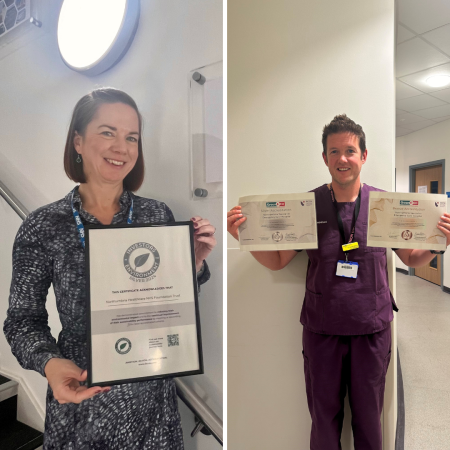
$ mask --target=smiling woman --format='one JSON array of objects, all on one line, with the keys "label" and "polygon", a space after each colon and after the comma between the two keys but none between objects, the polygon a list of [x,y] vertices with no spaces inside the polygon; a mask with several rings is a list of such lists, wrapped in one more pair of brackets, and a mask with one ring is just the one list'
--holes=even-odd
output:
[{"label": "smiling woman", "polygon": [[[139,132],[134,130],[138,129],[138,118],[136,113],[130,106],[119,103],[101,105],[98,109],[97,114],[87,128],[84,137],[76,132],[74,144],[77,153],[83,157],[84,163],[84,171],[86,178],[94,176],[102,177],[105,181],[125,178],[129,171],[134,167],[138,157],[138,148]],[[117,172],[109,172],[103,173],[107,165],[107,169],[115,168]],[[118,126],[110,125],[114,123]]]},{"label": "smiling woman", "polygon": [[[144,164],[142,144],[142,120],[135,101],[124,92],[110,88],[100,88],[81,98],[74,110],[67,138],[64,157],[65,170],[70,179],[80,183],[64,198],[31,213],[19,229],[13,248],[13,274],[9,307],[4,327],[5,335],[20,364],[26,369],[36,370],[48,379],[47,407],[44,442],[44,449],[127,449],[134,448],[183,450],[183,442],[174,381],[170,378],[105,387],[86,387],[87,371],[87,319],[84,240],[84,224],[118,224],[122,223],[157,224],[174,221],[174,216],[166,203],[137,196],[133,193],[141,186],[144,175]],[[216,244],[214,236],[215,229],[206,219],[196,216],[191,219],[195,227],[194,244],[198,284],[202,284],[210,278],[205,259]],[[48,316],[45,306],[47,291],[53,285],[62,328],[57,344],[51,333],[47,321]]]},{"label": "smiling woman", "polygon": [[[105,89],[98,89],[80,99],[75,108],[69,130],[65,147],[64,162],[65,171],[69,178],[77,182],[85,183],[90,175],[93,182],[97,181],[96,177],[100,175],[102,180],[109,182],[123,180],[123,187],[134,192],[141,186],[144,176],[144,165],[141,134],[142,118],[133,99],[125,93],[119,90],[107,88]],[[118,172],[112,179],[104,178],[101,174],[99,163],[110,159],[108,168],[115,162],[124,163],[123,171]]]}]

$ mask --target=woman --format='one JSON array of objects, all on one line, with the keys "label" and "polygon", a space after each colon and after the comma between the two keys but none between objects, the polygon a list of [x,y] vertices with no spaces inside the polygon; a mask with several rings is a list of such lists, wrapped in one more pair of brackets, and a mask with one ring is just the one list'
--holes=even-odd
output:
[{"label": "woman", "polygon": [[[164,203],[132,195],[142,184],[144,173],[141,116],[133,99],[123,92],[110,88],[100,88],[81,98],[74,110],[65,148],[64,165],[68,177],[81,184],[64,198],[31,213],[19,229],[13,249],[13,274],[9,307],[4,332],[15,356],[23,368],[36,370],[48,379],[47,408],[43,449],[73,450],[96,449],[183,449],[183,443],[174,382],[170,379],[141,382],[110,387],[86,387],[87,371],[87,332],[84,240],[77,230],[75,219],[79,216],[84,224],[153,223],[164,223],[174,221],[173,213]],[[216,244],[213,226],[205,219],[194,217],[196,266],[199,285],[208,280],[209,271],[204,260]],[[62,329],[57,343],[50,333],[45,306],[46,297],[51,282],[53,285]],[[132,218],[128,217],[132,205]]]}]

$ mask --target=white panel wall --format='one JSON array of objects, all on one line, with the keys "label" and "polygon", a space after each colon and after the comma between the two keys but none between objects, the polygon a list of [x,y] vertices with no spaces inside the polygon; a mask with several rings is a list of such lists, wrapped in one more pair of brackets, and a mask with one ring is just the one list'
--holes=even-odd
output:
[{"label": "white panel wall", "polygon": [[[450,152],[449,148],[450,132],[450,121],[447,120],[432,126],[404,136],[396,138],[396,151],[395,156],[396,178],[396,190],[399,192],[409,192],[409,166],[439,160],[446,160],[444,187],[446,192],[450,191],[450,168],[449,161]],[[450,287],[450,253],[446,252],[443,257],[444,261],[444,286]],[[397,266],[406,269],[408,268],[396,256],[397,262]]]},{"label": "white panel wall", "polygon": [[[336,114],[345,113],[363,126],[367,136],[368,160],[362,171],[362,182],[387,190],[393,190],[394,156],[394,2],[390,0],[373,2],[320,0],[314,2],[254,0],[228,0],[228,210],[236,204],[241,195],[304,192],[330,181],[330,176],[321,156],[321,130]],[[303,369],[300,316],[304,293],[307,255],[301,254],[281,272],[273,272],[261,266],[247,253],[240,253],[236,241],[229,236],[228,251],[228,423],[229,447],[238,450],[282,448],[288,450],[309,448],[310,418],[306,402]],[[395,397],[394,375],[396,358],[392,358],[385,405],[385,449],[392,449],[395,435]],[[347,450],[353,447],[347,413],[342,447]],[[394,336],[393,355],[396,351]]]},{"label": "white panel wall", "polygon": [[[206,374],[187,380],[218,414],[222,415],[222,295],[222,201],[218,199],[194,202],[190,199],[188,94],[189,88],[188,73],[193,69],[222,60],[222,0],[147,0],[141,2],[141,19],[134,42],[121,62],[109,71],[91,79],[71,71],[63,63],[57,51],[55,18],[44,23],[38,38],[12,53],[0,48],[2,74],[0,84],[0,180],[31,210],[61,198],[72,189],[73,183],[67,179],[63,169],[63,150],[72,110],[79,98],[95,87],[112,86],[128,92],[137,102],[144,117],[144,149],[146,164],[146,179],[138,194],[167,202],[178,220],[187,220],[194,215],[208,217],[217,228],[218,246],[209,259],[213,278],[201,289],[200,302]],[[10,259],[12,240],[20,223],[13,213],[5,212],[6,205],[0,209],[2,228],[2,254],[0,270],[0,320],[4,319],[11,275]],[[213,438],[200,435],[193,439],[188,435],[194,426],[192,415],[181,404],[187,449],[211,449],[220,447]],[[25,373],[11,362],[10,350],[1,332],[0,339],[0,369]],[[32,373],[29,378],[34,394],[43,409],[45,381]],[[52,329],[58,328],[54,299],[49,296]],[[61,0],[45,1],[46,6],[57,12]]]}]

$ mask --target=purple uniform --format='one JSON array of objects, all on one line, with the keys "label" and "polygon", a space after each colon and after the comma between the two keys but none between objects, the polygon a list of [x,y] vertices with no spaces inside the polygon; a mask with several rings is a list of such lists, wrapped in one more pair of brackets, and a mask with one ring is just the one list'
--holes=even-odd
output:
[{"label": "purple uniform", "polygon": [[[345,260],[336,212],[328,185],[315,189],[318,237],[318,250],[307,250],[309,258],[305,296],[300,320],[304,327],[303,336],[306,387],[309,407],[312,419],[311,450],[337,450],[341,448],[340,441],[343,417],[344,399],[347,387],[352,411],[352,425],[356,450],[382,450],[382,440],[380,418],[383,402],[385,377],[389,363],[391,342],[390,323],[393,319],[393,310],[398,310],[389,289],[385,248],[366,247],[369,192],[380,190],[366,185],[362,186],[360,211],[356,222],[354,242],[358,242],[359,248],[348,253],[348,260],[359,264],[357,279],[336,276],[337,260]],[[355,206],[355,202],[336,203],[343,223],[346,240],[350,234]]]}]

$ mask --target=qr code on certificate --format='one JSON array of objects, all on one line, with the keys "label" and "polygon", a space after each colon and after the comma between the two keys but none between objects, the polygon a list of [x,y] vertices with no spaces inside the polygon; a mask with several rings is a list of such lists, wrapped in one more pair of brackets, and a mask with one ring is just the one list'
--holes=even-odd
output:
[{"label": "qr code on certificate", "polygon": [[169,347],[174,346],[179,346],[179,336],[178,334],[174,334],[172,335],[168,335],[167,337],[168,341],[168,345]]}]

